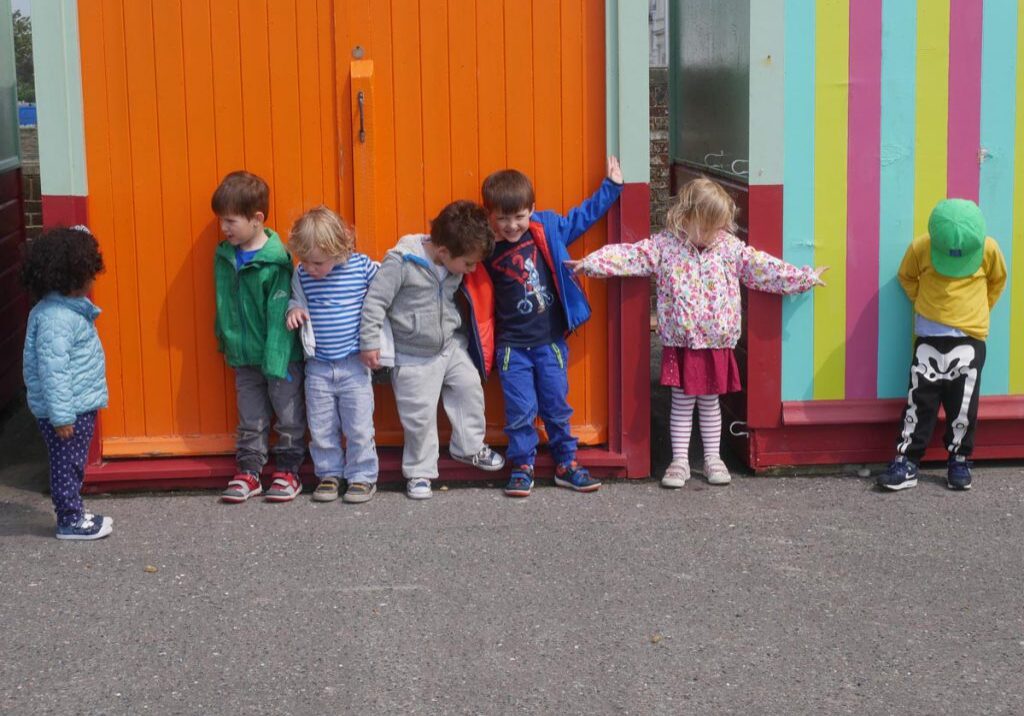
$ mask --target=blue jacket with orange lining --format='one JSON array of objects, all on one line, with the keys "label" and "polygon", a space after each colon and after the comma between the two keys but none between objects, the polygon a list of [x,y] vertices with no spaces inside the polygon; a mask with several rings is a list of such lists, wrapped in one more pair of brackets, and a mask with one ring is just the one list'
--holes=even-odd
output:
[{"label": "blue jacket with orange lining", "polygon": [[[564,216],[552,211],[541,211],[532,213],[529,229],[552,274],[559,299],[566,317],[568,332],[573,332],[591,317],[590,305],[574,273],[566,267],[564,262],[570,259],[568,247],[602,217],[620,196],[624,186],[605,178],[596,192]],[[495,351],[494,287],[487,270],[481,267],[464,277],[463,288],[470,306],[470,355],[485,378],[493,366]]]}]

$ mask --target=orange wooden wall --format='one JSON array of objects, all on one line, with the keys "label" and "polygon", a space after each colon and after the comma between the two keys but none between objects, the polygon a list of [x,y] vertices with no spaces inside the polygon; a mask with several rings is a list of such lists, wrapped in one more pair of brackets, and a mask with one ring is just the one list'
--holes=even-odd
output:
[{"label": "orange wooden wall", "polygon": [[[567,211],[597,187],[605,170],[603,3],[573,0],[79,0],[90,224],[102,244],[109,271],[97,282],[96,299],[105,312],[98,324],[107,353],[111,401],[101,420],[105,457],[232,452],[235,421],[233,375],[217,352],[213,331],[213,252],[219,237],[208,199],[222,175],[243,167],[268,179],[272,193],[269,224],[283,235],[301,211],[323,201],[357,222],[359,249],[378,259],[404,233],[425,231],[430,217],[453,198],[479,198],[479,184],[490,171],[513,165],[535,180],[538,207]],[[607,317],[604,284],[591,282],[588,291],[595,310],[593,319],[570,343],[570,400],[575,407],[574,430],[587,443],[601,443],[607,436]],[[401,433],[388,387],[378,388],[378,443],[401,444]],[[489,439],[500,443],[502,416],[499,382],[493,376],[487,387]],[[360,143],[353,95],[364,88],[369,135]],[[573,251],[576,256],[605,243],[603,221]],[[366,61],[352,80],[353,48],[359,45]]]}]

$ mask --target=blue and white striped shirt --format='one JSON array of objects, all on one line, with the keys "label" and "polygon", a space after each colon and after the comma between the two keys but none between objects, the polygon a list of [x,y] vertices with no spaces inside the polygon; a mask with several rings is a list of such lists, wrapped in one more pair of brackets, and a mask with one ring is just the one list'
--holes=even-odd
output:
[{"label": "blue and white striped shirt", "polygon": [[340,360],[358,352],[360,319],[364,300],[370,282],[380,266],[362,253],[353,253],[344,265],[336,265],[327,276],[319,280],[313,278],[299,265],[297,272],[307,303],[316,344],[315,357],[324,360]]}]

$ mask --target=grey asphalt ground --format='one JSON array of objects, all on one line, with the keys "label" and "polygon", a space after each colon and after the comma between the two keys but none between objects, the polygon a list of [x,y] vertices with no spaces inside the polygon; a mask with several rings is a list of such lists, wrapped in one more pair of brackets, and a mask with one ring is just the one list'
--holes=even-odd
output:
[{"label": "grey asphalt ground", "polygon": [[696,478],[680,491],[662,490],[655,481],[612,482],[593,495],[579,495],[544,484],[526,501],[506,499],[495,486],[456,487],[416,503],[392,487],[366,505],[313,504],[307,494],[292,504],[222,505],[213,493],[133,494],[90,498],[91,509],[115,517],[114,535],[96,543],[67,543],[54,540],[43,447],[22,409],[2,416],[0,484],[0,714],[971,714],[1024,713],[1024,468],[982,465],[971,493],[947,492],[937,469],[914,490],[882,495],[858,477],[739,477],[730,488],[711,488]]}]

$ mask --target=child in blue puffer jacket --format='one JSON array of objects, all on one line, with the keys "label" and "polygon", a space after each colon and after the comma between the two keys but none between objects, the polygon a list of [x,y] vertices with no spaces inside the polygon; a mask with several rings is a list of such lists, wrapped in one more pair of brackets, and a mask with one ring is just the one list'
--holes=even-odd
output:
[{"label": "child in blue puffer jacket", "polygon": [[105,372],[105,357],[95,326],[100,310],[87,298],[96,276],[105,269],[97,241],[84,226],[50,229],[31,242],[22,271],[23,281],[37,303],[30,312],[25,339],[23,366],[29,408],[37,420],[49,454],[51,495],[57,518],[56,538],[71,540],[95,540],[109,535],[112,530],[112,518],[85,513],[80,494],[87,455],[94,431],[98,408],[107,407],[108,394]]}]

